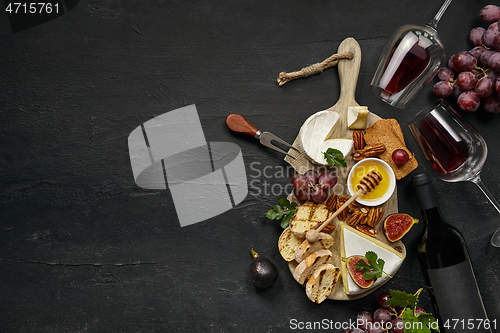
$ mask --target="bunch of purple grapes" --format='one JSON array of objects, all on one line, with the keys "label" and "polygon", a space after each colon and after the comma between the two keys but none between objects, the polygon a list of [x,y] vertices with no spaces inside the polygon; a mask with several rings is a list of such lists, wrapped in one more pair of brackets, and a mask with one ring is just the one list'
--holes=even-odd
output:
[{"label": "bunch of purple grapes", "polygon": [[[387,300],[392,296],[387,292],[383,292],[378,295],[377,300],[380,307],[372,314],[367,311],[362,311],[357,314],[356,320],[357,328],[347,328],[342,330],[342,333],[382,333],[386,332],[393,333],[404,333],[405,329],[404,324],[404,320],[396,315],[396,310],[390,308],[387,304]],[[421,313],[425,313],[424,309],[417,306],[414,310],[414,314],[417,315]]]},{"label": "bunch of purple grapes", "polygon": [[338,181],[335,172],[328,170],[319,175],[317,171],[313,170],[309,170],[303,174],[297,174],[293,176],[291,181],[294,188],[294,196],[299,200],[311,200],[317,203],[323,203],[326,199],[328,194],[328,190],[334,187]]},{"label": "bunch of purple grapes", "polygon": [[500,34],[499,29],[500,7],[495,5],[487,5],[480,10],[480,19],[490,25],[486,29],[482,27],[474,27],[469,34],[470,40],[474,46],[471,50],[458,52],[450,57],[447,67],[440,68],[437,74],[439,81],[434,85],[433,90],[434,95],[440,98],[445,98],[449,96],[456,98],[458,107],[464,112],[474,112],[482,105],[484,110],[491,113],[500,113]]}]

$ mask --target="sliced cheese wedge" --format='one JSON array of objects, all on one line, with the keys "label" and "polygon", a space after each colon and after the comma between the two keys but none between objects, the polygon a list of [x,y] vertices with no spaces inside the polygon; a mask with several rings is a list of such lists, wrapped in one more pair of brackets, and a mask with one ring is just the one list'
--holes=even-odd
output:
[{"label": "sliced cheese wedge", "polygon": [[340,117],[338,113],[333,111],[321,111],[314,114],[307,119],[302,126],[299,132],[298,142],[301,149],[307,158],[317,164],[324,165],[328,165],[324,157],[323,152],[326,152],[328,148],[332,148],[340,150],[345,157],[348,156],[352,149],[353,145],[353,141],[348,139],[329,139]]},{"label": "sliced cheese wedge", "polygon": [[[342,223],[340,228],[341,250],[342,258],[347,258],[354,255],[358,255],[365,256],[367,251],[372,251],[385,261],[384,269],[383,270],[393,277],[394,275],[403,263],[404,258],[403,254],[395,250],[388,245],[378,240],[366,235],[343,223]],[[342,260],[341,267],[344,291],[348,295],[354,295],[362,293],[372,288],[375,288],[384,283],[390,278],[384,273],[381,278],[376,279],[375,283],[369,288],[360,288],[353,280],[348,272],[346,263]]]},{"label": "sliced cheese wedge", "polygon": [[366,129],[367,125],[367,119],[369,111],[367,106],[355,106],[353,107],[349,107],[348,110],[347,120],[348,128],[351,129]]}]

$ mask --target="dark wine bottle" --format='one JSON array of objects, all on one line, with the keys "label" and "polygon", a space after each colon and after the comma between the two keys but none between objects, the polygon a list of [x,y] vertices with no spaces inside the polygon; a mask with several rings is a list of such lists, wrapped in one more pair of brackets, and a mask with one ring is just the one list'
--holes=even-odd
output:
[{"label": "dark wine bottle", "polygon": [[492,332],[491,327],[497,323],[491,323],[488,319],[477,284],[464,239],[458,230],[444,221],[442,217],[432,185],[429,173],[421,173],[413,176],[412,178],[425,227],[418,249],[419,258],[434,309],[434,314],[439,324],[441,333],[462,332]]}]

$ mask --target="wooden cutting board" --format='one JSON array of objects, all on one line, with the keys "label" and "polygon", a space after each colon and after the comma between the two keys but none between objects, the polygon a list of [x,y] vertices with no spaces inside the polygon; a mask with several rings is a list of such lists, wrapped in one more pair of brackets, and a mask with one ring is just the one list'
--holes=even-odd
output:
[{"label": "wooden cutting board", "polygon": [[[355,94],[361,61],[361,50],[359,45],[355,39],[351,38],[346,38],[339,46],[337,53],[352,53],[354,57],[350,60],[344,59],[339,61],[338,66],[338,71],[340,82],[340,95],[336,104],[326,110],[338,112],[340,117],[330,138],[341,138],[352,139],[353,130],[350,130],[347,125],[347,110],[349,106],[359,106],[355,99]],[[383,233],[383,227],[382,222],[386,215],[398,212],[397,195],[397,187],[390,199],[382,205],[385,212],[381,222],[376,226],[377,234],[377,239],[402,252],[404,259],[406,256],[406,248],[400,240],[394,243],[389,242]],[[311,162],[305,155],[291,149],[287,152],[296,158],[294,159],[288,156],[285,157],[285,161],[291,165],[297,172],[301,173],[313,169],[320,173],[324,171],[326,167],[317,165]],[[331,167],[329,168],[335,170],[338,178],[337,185],[329,192],[350,196],[347,189],[347,179],[349,171],[354,164],[354,160],[349,156],[346,158],[347,168]],[[380,284],[375,288],[370,288],[366,292],[355,295],[348,295],[344,292],[342,278],[340,278],[332,292],[328,298],[335,300],[349,300],[361,298],[371,293],[384,284]],[[340,222],[336,217],[332,223],[337,226],[331,236],[334,238],[334,244],[331,249],[333,256],[333,264],[337,267],[341,268],[341,259]],[[368,116],[368,122],[367,127],[373,125],[380,117],[370,112]],[[293,275],[297,262],[293,261],[289,263],[289,269]],[[292,146],[299,148],[298,135]],[[297,201],[292,193],[287,199]]]}]

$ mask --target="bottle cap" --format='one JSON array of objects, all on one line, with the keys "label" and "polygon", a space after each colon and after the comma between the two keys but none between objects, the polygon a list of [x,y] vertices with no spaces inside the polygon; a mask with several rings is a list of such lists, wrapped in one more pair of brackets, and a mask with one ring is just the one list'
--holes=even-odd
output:
[{"label": "bottle cap", "polygon": [[430,175],[426,172],[416,174],[412,176],[412,179],[417,199],[419,205],[422,210],[430,209],[438,206],[435,194],[433,188]]},{"label": "bottle cap", "polygon": [[415,186],[419,186],[431,183],[431,179],[430,175],[426,172],[421,173],[417,174],[416,174],[412,176],[413,185]]}]

